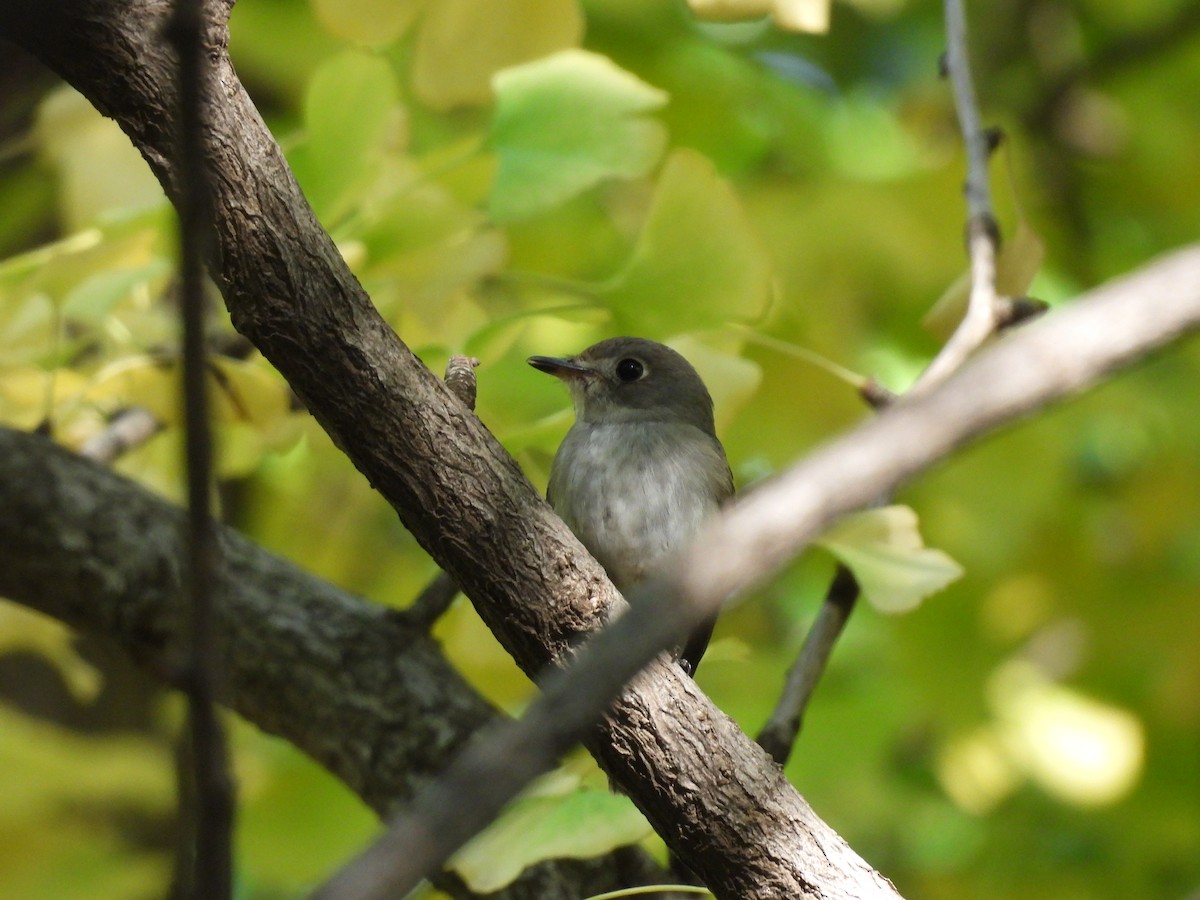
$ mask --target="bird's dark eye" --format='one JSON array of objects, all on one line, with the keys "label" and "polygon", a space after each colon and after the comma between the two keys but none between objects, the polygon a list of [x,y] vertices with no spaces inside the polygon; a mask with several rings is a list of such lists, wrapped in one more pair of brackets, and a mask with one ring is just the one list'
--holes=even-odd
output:
[{"label": "bird's dark eye", "polygon": [[626,383],[634,382],[640,379],[644,374],[644,366],[639,360],[632,358],[625,358],[618,362],[616,368],[616,374],[619,380]]}]

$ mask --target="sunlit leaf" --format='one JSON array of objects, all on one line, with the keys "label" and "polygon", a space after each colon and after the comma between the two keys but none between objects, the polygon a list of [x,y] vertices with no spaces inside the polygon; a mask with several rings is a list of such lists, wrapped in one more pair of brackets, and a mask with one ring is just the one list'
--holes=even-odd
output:
[{"label": "sunlit leaf", "polygon": [[1144,767],[1145,739],[1141,722],[1130,712],[1088,697],[1067,686],[1055,683],[1027,661],[1013,661],[996,670],[989,684],[989,697],[998,717],[997,729],[1014,761],[1045,790],[1066,801],[1083,806],[1099,806],[1116,802],[1134,786]]},{"label": "sunlit leaf", "polygon": [[90,897],[111,898],[155,895],[170,878],[170,856],[136,848],[131,824],[166,821],[176,797],[174,767],[167,742],[125,730],[114,735],[80,735],[59,727],[42,723],[7,706],[0,706],[0,771],[12,774],[4,782],[4,802],[0,804],[0,872],[7,897]]},{"label": "sunlit leaf", "polygon": [[[413,344],[433,340],[449,341],[459,346],[466,336],[461,329],[475,330],[479,316],[463,308],[481,280],[500,271],[508,258],[507,238],[490,224],[481,212],[457,198],[438,181],[427,177],[410,159],[394,158],[387,160],[370,198],[365,198],[347,229],[358,235],[366,251],[361,263],[364,280],[382,314],[399,327],[404,326],[406,338]],[[415,321],[421,333],[409,331]]]},{"label": "sunlit leaf", "polygon": [[364,52],[348,51],[323,64],[313,76],[305,100],[307,168],[304,185],[314,204],[330,219],[339,215],[351,198],[347,194],[366,185],[375,173],[382,151],[402,144],[404,116],[394,75],[385,59]]},{"label": "sunlit leaf", "polygon": [[942,589],[962,575],[962,568],[944,552],[925,547],[919,531],[916,513],[908,506],[895,505],[869,510],[846,517],[826,533],[818,543],[830,551],[853,572],[866,599],[879,610],[891,613],[902,613],[914,609],[926,597]]},{"label": "sunlit leaf", "polygon": [[171,261],[157,256],[142,266],[125,268],[118,267],[101,271],[83,281],[68,294],[63,303],[62,314],[75,322],[102,325],[117,304],[129,297],[132,292],[140,289],[144,293],[153,284],[162,284],[171,273]]},{"label": "sunlit leaf", "polygon": [[39,292],[0,305],[0,364],[17,365],[44,360],[55,342],[60,330],[60,319],[51,298]]},{"label": "sunlit leaf", "polygon": [[[83,97],[72,88],[61,87],[47,95],[39,108],[35,133],[41,148],[58,173],[60,206],[68,230],[81,228],[106,213],[161,204],[163,195],[161,188],[145,161],[114,120],[104,117]],[[94,177],[97,172],[104,172],[103,177]]]},{"label": "sunlit leaf", "polygon": [[1021,296],[1027,293],[1042,264],[1045,254],[1044,243],[1026,220],[1022,219],[1018,222],[1014,233],[1004,241],[997,259],[996,288],[1001,295],[1013,297]]},{"label": "sunlit leaf", "polygon": [[240,360],[223,357],[216,357],[210,360],[212,416],[217,421],[234,421],[249,424],[264,430],[271,428],[290,412],[290,393],[286,384],[276,372],[262,364],[258,359]]},{"label": "sunlit leaf", "polygon": [[0,370],[0,422],[12,427],[24,430],[32,430],[46,420],[53,418],[60,405],[74,401],[86,387],[86,378],[70,369],[47,370],[32,366],[21,366]]},{"label": "sunlit leaf", "polygon": [[173,362],[140,355],[123,358],[106,366],[98,372],[85,394],[86,401],[109,413],[128,407],[134,406],[146,408],[155,419],[165,424],[174,424],[181,414],[179,407],[179,387],[177,369]]},{"label": "sunlit leaf", "polygon": [[658,180],[648,216],[627,266],[600,291],[610,305],[621,331],[655,338],[716,327],[731,321],[747,321],[763,313],[771,294],[771,262],[729,184],[721,178],[707,159],[693,151],[680,149],[671,154]]},{"label": "sunlit leaf", "polygon": [[664,126],[645,115],[664,106],[667,95],[623,70],[601,55],[570,49],[535,62],[505,70],[494,78],[498,106],[489,141],[501,161],[488,207],[498,222],[526,218],[556,205],[607,178],[643,176],[658,161],[667,140]]},{"label": "sunlit leaf", "polygon": [[830,0],[774,0],[772,12],[774,19],[779,26],[788,30],[803,32],[823,33],[829,30]]},{"label": "sunlit leaf", "polygon": [[435,109],[446,110],[457,106],[482,104],[491,100],[491,79],[495,72],[577,45],[583,34],[583,15],[576,0],[436,0],[419,30],[413,73],[413,87],[421,101]]}]

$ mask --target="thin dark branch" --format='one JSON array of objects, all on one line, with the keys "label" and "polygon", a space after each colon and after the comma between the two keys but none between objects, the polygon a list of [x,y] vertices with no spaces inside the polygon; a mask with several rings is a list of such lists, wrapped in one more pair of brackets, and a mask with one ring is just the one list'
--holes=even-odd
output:
[{"label": "thin dark branch", "polygon": [[[587,644],[569,670],[548,680],[521,720],[496,729],[470,747],[375,844],[316,893],[322,900],[362,900],[401,895],[438,867],[460,843],[485,825],[527,781],[549,767],[564,749],[583,736],[626,681],[663,648],[675,643],[728,600],[771,576],[839,516],[866,505],[965,444],[1002,425],[1093,384],[1104,375],[1200,327],[1200,246],[1193,246],[1094,291],[977,356],[945,384],[903,402],[849,434],[822,447],[774,481],[744,496],[719,516],[661,578],[633,592],[629,611]],[[875,873],[861,888],[864,896],[895,896],[890,884]],[[672,665],[659,664],[636,683],[672,677]]]},{"label": "thin dark branch", "polygon": [[444,571],[439,571],[417,596],[406,610],[414,623],[426,630],[432,627],[447,610],[460,591],[459,585]]},{"label": "thin dark branch", "polygon": [[787,674],[784,689],[770,718],[757,737],[757,741],[782,767],[789,758],[802,726],[803,717],[820,678],[826,668],[833,649],[853,610],[860,593],[859,585],[848,568],[839,565],[817,617],[810,629],[796,661]]},{"label": "thin dark branch", "polygon": [[166,31],[178,59],[180,194],[180,301],[183,337],[182,357],[188,510],[188,592],[191,610],[190,644],[183,679],[188,700],[188,728],[196,820],[189,829],[194,841],[190,860],[185,858],[180,871],[190,872],[191,895],[209,900],[225,900],[232,896],[232,834],[234,814],[234,791],[224,732],[216,708],[219,665],[212,605],[216,546],[212,503],[213,457],[208,391],[208,364],[205,337],[205,257],[210,232],[210,189],[204,154],[204,109],[206,104],[205,25],[203,0],[176,0]]}]

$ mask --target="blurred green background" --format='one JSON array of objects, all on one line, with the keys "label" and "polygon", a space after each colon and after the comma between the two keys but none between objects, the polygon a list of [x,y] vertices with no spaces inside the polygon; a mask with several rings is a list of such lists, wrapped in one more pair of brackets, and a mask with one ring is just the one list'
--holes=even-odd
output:
[{"label": "blurred green background", "polygon": [[[751,484],[868,415],[852,386],[809,358],[811,353],[902,391],[939,346],[921,320],[964,271],[961,143],[938,60],[944,44],[939,3],[857,0],[834,4],[828,35],[787,34],[766,21],[704,25],[668,0],[241,0],[231,20],[232,57],[314,206],[385,317],[436,372],[454,351],[480,358],[478,413],[540,486],[570,417],[562,388],[524,364],[528,354],[568,354],[615,332],[667,339],[695,361],[716,395],[719,425],[740,485]],[[1192,339],[1077,400],[965,451],[903,491],[928,543],[959,560],[966,575],[903,617],[859,608],[822,683],[788,774],[819,813],[909,898],[1172,898],[1200,892],[1200,344]],[[1196,237],[1200,191],[1200,8],[1190,0],[1024,0],[969,8],[976,82],[986,118],[1006,131],[991,172],[1013,283],[1040,298],[1056,304]],[[27,429],[48,421],[55,438],[77,448],[116,408],[147,406],[167,427],[116,467],[173,498],[181,496],[173,362],[177,341],[170,302],[173,220],[151,176],[122,134],[32,60],[7,46],[0,55],[0,422]],[[175,817],[172,740],[181,706],[102,647],[8,603],[0,603],[0,896],[161,897],[169,880]],[[223,357],[218,403],[225,519],[271,549],[377,604],[407,605],[435,570],[389,510],[308,418],[292,411],[286,385],[253,352]],[[297,897],[375,831],[374,819],[356,799],[289,746],[235,722],[240,897]],[[816,551],[724,618],[697,681],[752,734],[763,724],[833,567]],[[447,652],[491,699],[517,712],[532,690],[463,600],[437,626]],[[232,333],[221,312],[212,324],[216,339]]]}]

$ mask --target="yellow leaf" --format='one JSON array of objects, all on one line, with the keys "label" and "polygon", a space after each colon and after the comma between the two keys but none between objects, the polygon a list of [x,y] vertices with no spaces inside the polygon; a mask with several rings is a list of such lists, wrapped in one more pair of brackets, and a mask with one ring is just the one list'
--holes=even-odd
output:
[{"label": "yellow leaf", "polygon": [[755,233],[736,194],[707,158],[692,150],[679,149],[670,156],[659,177],[647,219],[627,266],[597,292],[609,302],[619,327],[626,332],[656,338],[753,319],[764,311],[772,293],[772,260]]},{"label": "yellow leaf", "polygon": [[414,90],[422,102],[439,111],[461,106],[486,104],[491,98],[491,76],[499,70],[579,44],[583,34],[583,16],[576,0],[438,0],[430,9],[418,35],[413,74]]},{"label": "yellow leaf", "polygon": [[54,665],[65,685],[76,699],[82,702],[91,702],[99,692],[102,680],[99,672],[76,652],[73,633],[61,623],[11,604],[0,604],[0,655],[17,650],[33,651]]},{"label": "yellow leaf", "polygon": [[900,613],[912,610],[927,596],[942,589],[962,575],[962,568],[944,552],[925,547],[918,529],[917,516],[911,508],[901,504],[869,510],[846,517],[827,532],[817,543],[826,548],[851,569],[867,601],[883,612]]},{"label": "yellow leaf", "polygon": [[374,46],[392,42],[404,34],[428,4],[430,0],[312,0],[314,12],[325,28],[334,35],[344,40]]}]

